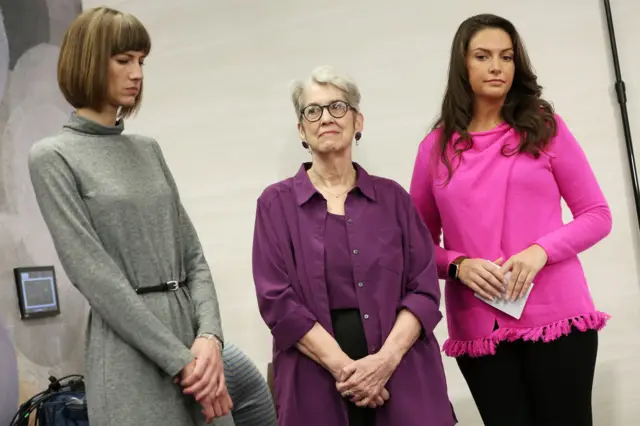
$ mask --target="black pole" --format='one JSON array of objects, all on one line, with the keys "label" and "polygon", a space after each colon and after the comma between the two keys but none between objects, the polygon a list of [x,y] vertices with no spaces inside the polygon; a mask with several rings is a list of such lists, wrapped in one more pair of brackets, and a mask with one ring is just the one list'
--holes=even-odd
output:
[{"label": "black pole", "polygon": [[609,0],[604,0],[604,5],[606,16],[611,48],[616,81],[615,88],[618,101],[620,108],[629,165],[631,179],[632,181],[637,218],[640,227],[640,187],[638,180],[630,127],[626,102],[626,93],[625,84],[622,79],[614,30],[611,8]]}]

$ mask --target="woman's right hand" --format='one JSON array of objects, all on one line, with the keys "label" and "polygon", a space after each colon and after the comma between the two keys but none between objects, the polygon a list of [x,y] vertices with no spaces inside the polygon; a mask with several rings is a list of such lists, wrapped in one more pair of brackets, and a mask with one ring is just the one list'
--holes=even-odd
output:
[{"label": "woman's right hand", "polygon": [[504,297],[508,282],[505,277],[500,271],[500,266],[504,260],[500,258],[492,262],[482,259],[465,259],[459,265],[458,278],[462,283],[481,296],[489,300],[500,299]]},{"label": "woman's right hand", "polygon": [[[330,369],[330,371],[336,381],[336,386],[340,383],[344,382],[351,376],[344,374],[344,367],[345,367],[354,361],[344,354],[340,361],[341,362],[336,363],[334,367]],[[382,388],[380,392],[371,402],[368,406],[370,408],[375,408],[380,407],[390,398],[390,394],[386,388]],[[358,402],[354,397],[349,398],[354,404]]]}]

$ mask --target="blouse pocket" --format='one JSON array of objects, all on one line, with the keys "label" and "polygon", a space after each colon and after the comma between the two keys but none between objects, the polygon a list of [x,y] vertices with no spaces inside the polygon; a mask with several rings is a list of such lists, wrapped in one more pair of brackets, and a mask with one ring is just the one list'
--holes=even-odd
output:
[{"label": "blouse pocket", "polygon": [[401,230],[398,226],[394,228],[386,228],[378,231],[380,254],[378,260],[379,267],[389,270],[398,274],[402,274],[404,270],[404,262]]}]

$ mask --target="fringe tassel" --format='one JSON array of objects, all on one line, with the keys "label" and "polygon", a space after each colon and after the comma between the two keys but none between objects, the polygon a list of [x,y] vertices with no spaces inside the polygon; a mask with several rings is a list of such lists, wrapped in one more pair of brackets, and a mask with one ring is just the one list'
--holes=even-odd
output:
[{"label": "fringe tassel", "polygon": [[512,342],[517,340],[550,342],[570,333],[572,326],[582,332],[589,330],[601,330],[606,324],[611,317],[603,312],[597,311],[584,315],[570,318],[548,325],[536,328],[515,328],[497,329],[490,336],[470,341],[460,341],[449,339],[443,344],[443,350],[446,355],[452,357],[459,357],[463,355],[467,355],[471,357],[477,357],[495,354],[498,344],[505,341]]}]

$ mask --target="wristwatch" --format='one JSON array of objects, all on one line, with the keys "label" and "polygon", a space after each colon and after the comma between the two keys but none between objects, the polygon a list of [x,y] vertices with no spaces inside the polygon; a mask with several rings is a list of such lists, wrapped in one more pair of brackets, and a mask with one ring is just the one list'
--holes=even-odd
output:
[{"label": "wristwatch", "polygon": [[448,277],[452,279],[458,279],[459,270],[460,268],[460,263],[464,260],[468,259],[468,258],[464,256],[460,256],[452,261],[449,265],[447,273]]},{"label": "wristwatch", "polygon": [[223,348],[223,343],[218,337],[211,333],[202,333],[197,336],[197,338],[203,338],[209,340],[211,340],[215,342],[219,350],[222,352]]}]

